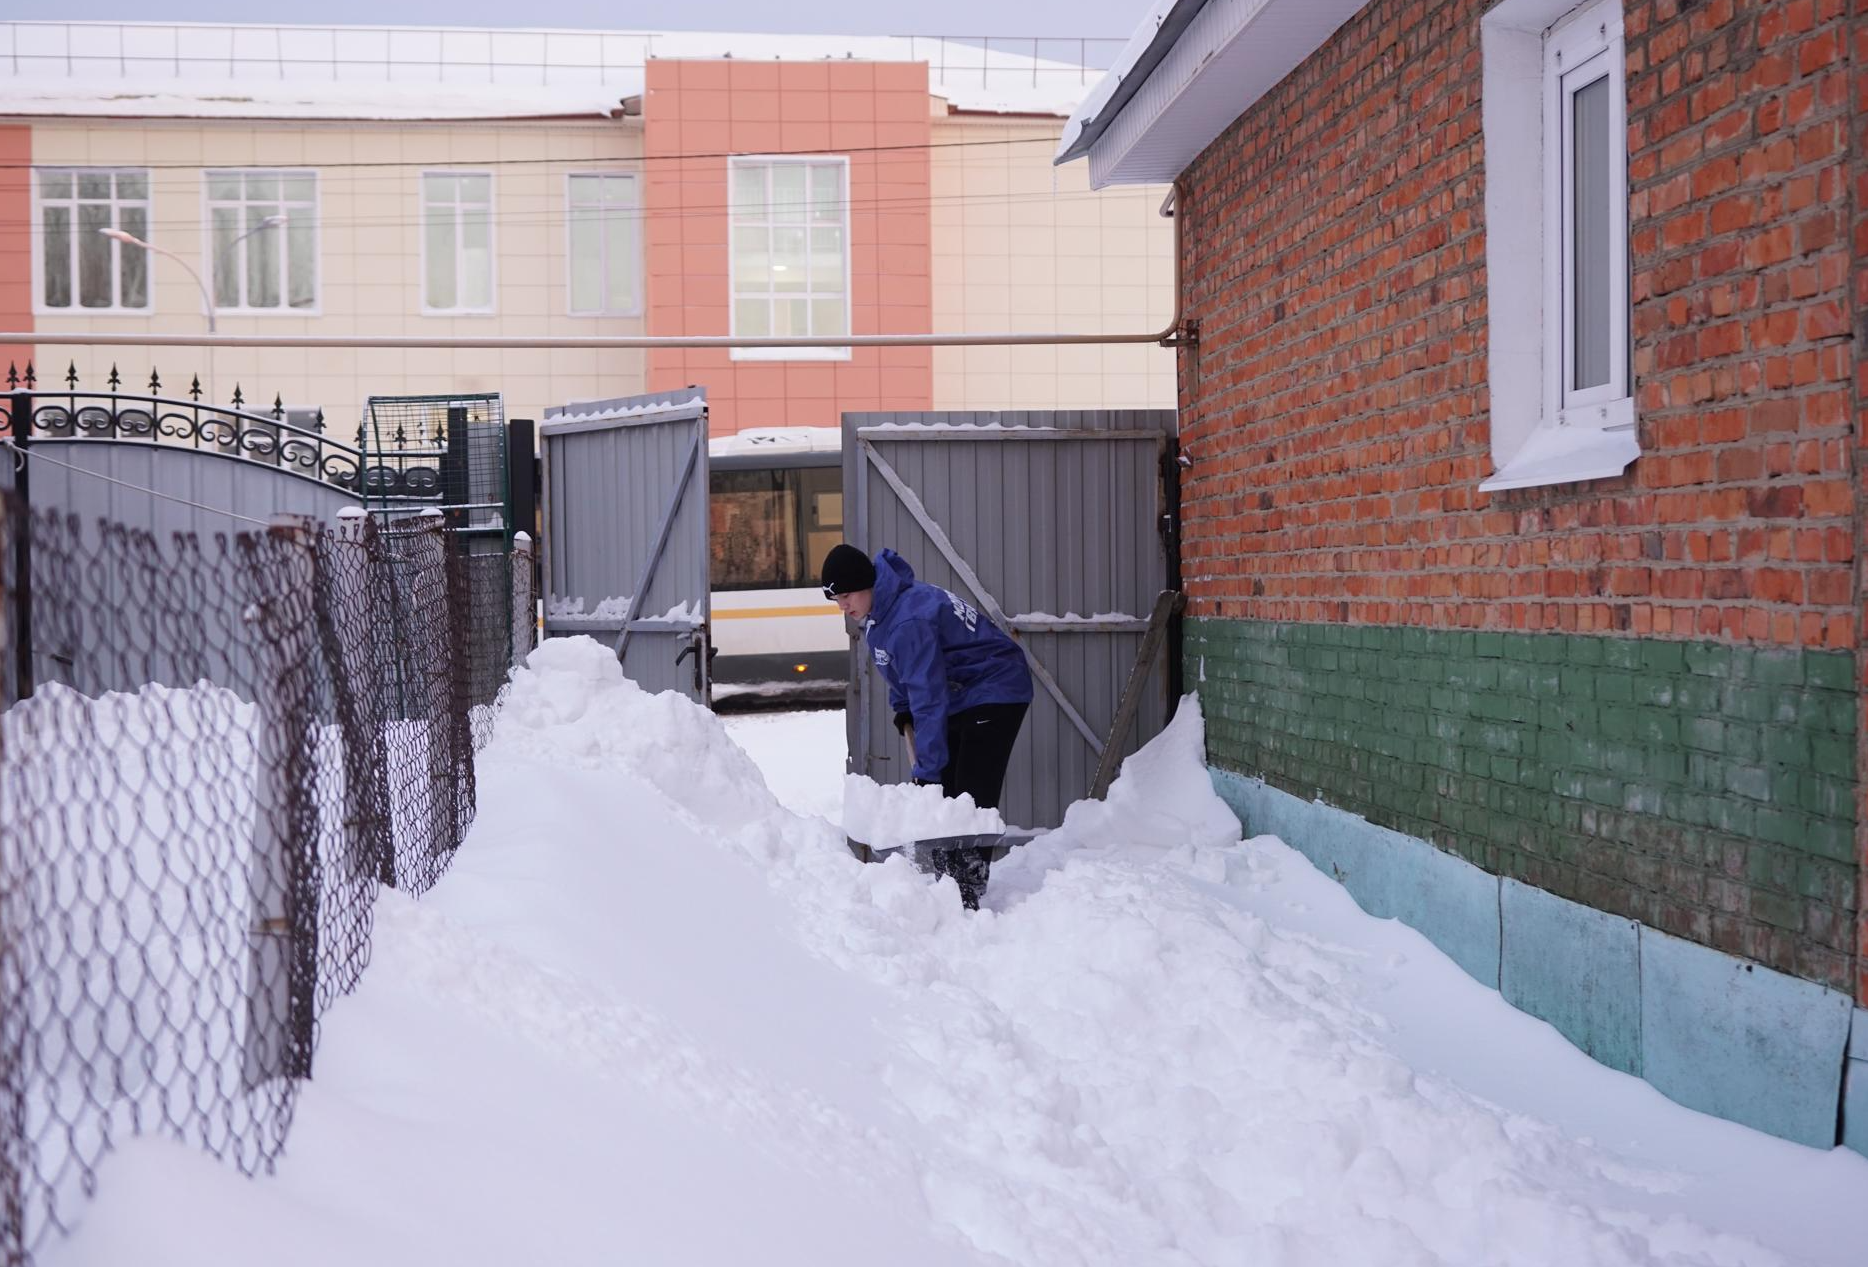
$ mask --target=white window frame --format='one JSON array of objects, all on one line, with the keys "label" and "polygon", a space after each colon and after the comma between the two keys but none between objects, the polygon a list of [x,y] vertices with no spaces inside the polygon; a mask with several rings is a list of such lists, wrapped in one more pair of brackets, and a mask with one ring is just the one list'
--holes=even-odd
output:
[{"label": "white window frame", "polygon": [[[35,315],[58,317],[85,316],[153,316],[155,284],[153,258],[145,262],[145,304],[138,307],[121,303],[123,243],[111,241],[111,306],[86,308],[79,300],[81,289],[78,274],[79,227],[77,209],[79,202],[99,202],[77,197],[77,183],[81,175],[107,173],[113,177],[110,227],[122,229],[119,207],[141,205],[145,211],[144,241],[153,239],[153,189],[149,169],[130,165],[104,166],[96,165],[72,166],[49,164],[32,168],[33,211],[32,258],[32,310]],[[69,199],[53,198],[48,201],[71,206],[71,247],[67,264],[71,274],[72,304],[58,308],[45,303],[46,275],[43,244],[46,199],[41,185],[42,176],[49,174],[68,174],[73,182],[73,195]],[[118,198],[115,189],[115,177],[121,173],[141,173],[147,192],[143,200]]]},{"label": "white window frame", "polygon": [[[842,293],[846,317],[846,334],[853,334],[854,318],[853,283],[853,247],[850,211],[850,161],[848,155],[799,155],[769,154],[765,155],[737,155],[729,158],[727,172],[729,293],[728,298],[729,330],[737,336],[738,283],[733,238],[735,207],[733,202],[734,172],[742,166],[776,166],[783,165],[822,166],[834,163],[840,166],[841,220],[844,261],[844,289]],[[850,346],[836,347],[731,348],[731,360],[850,360],[852,353]],[[808,307],[812,292],[803,292]],[[807,260],[809,251],[807,230]]]},{"label": "white window frame", "polygon": [[[1617,476],[1640,454],[1630,357],[1626,92],[1621,0],[1503,0],[1482,18],[1483,106],[1491,450],[1496,472],[1479,486],[1485,492]],[[1573,389],[1574,277],[1567,258],[1573,217],[1570,108],[1575,92],[1603,77],[1609,80],[1610,186],[1610,382],[1581,392]]]},{"label": "white window frame", "polygon": [[[318,169],[301,167],[243,167],[222,165],[202,169],[201,221],[203,278],[215,316],[225,315],[306,319],[321,316],[323,299],[322,260],[325,237],[322,215],[322,183]],[[278,307],[224,306],[215,301],[217,277],[213,240],[213,209],[218,206],[246,205],[244,196],[238,205],[211,198],[211,179],[225,175],[292,177],[308,177],[312,181],[311,218],[315,234],[311,270],[314,303],[308,307],[292,307],[289,303],[289,249],[282,247],[279,253],[281,302]],[[240,243],[241,292],[245,293],[245,254],[253,238],[249,237]],[[280,205],[287,206],[282,187]]]},{"label": "white window frame", "polygon": [[[589,170],[566,173],[564,186],[566,275],[565,280],[566,314],[575,317],[640,317],[643,311],[645,257],[642,212],[642,182],[635,172]],[[606,304],[596,309],[579,309],[574,306],[570,272],[575,263],[572,244],[572,183],[579,178],[628,179],[632,193],[629,210],[634,219],[633,249],[635,257],[634,282],[628,304],[621,307],[610,306],[608,284],[608,238],[603,239],[604,296]]]},{"label": "white window frame", "polygon": [[[419,237],[418,284],[421,315],[434,317],[485,316],[496,315],[499,287],[496,213],[498,191],[496,174],[491,169],[431,168],[419,172],[417,189]],[[437,307],[430,304],[427,292],[428,262],[426,183],[429,176],[485,176],[488,181],[488,235],[489,269],[488,303],[484,306]],[[461,238],[461,204],[457,199],[453,204],[455,212],[455,283],[457,296],[460,290]]]},{"label": "white window frame", "polygon": [[[1546,37],[1544,53],[1545,113],[1545,199],[1546,241],[1555,244],[1545,255],[1547,324],[1561,347],[1561,355],[1550,357],[1545,412],[1556,415],[1559,425],[1606,427],[1632,424],[1633,414],[1628,385],[1629,288],[1627,279],[1628,215],[1624,58],[1619,20],[1611,31],[1601,3],[1577,10]],[[1574,233],[1573,103],[1576,92],[1608,78],[1608,130],[1621,144],[1611,145],[1609,169],[1609,264],[1611,279],[1609,309],[1610,381],[1582,391],[1574,390],[1575,326],[1574,270],[1569,266]]]}]

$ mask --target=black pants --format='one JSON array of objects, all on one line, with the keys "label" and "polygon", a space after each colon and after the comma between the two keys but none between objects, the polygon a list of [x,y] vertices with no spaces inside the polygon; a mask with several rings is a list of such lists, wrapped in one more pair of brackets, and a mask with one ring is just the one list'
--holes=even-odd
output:
[{"label": "black pants", "polygon": [[[949,758],[940,778],[943,794],[951,799],[968,793],[980,808],[998,808],[1006,773],[1028,704],[983,705],[949,715],[946,734]],[[965,908],[976,909],[987,884],[990,866],[990,851],[964,849],[941,851],[931,860],[935,875],[952,875],[959,886]]]}]

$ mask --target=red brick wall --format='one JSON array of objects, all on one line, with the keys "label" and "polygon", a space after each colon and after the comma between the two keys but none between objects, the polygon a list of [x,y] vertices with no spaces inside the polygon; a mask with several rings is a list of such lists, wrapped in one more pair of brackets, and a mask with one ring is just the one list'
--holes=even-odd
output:
[{"label": "red brick wall", "polygon": [[1476,487],[1489,472],[1479,0],[1375,0],[1246,114],[1189,169],[1183,266],[1190,316],[1201,324],[1198,362],[1183,369],[1184,444],[1196,462],[1184,482],[1185,570],[1194,615],[1687,637],[1838,649],[1858,647],[1850,269],[1850,107],[1847,1],[1635,0],[1627,8],[1633,342],[1643,456],[1621,478],[1487,496]]},{"label": "red brick wall", "polygon": [[[648,63],[645,107],[647,293],[650,334],[729,334],[728,167],[724,154],[828,153],[849,155],[852,333],[923,333],[932,327],[928,68],[922,63],[693,61],[659,59]],[[714,434],[779,425],[837,426],[845,410],[924,410],[932,407],[931,348],[857,348],[848,360],[734,361],[725,350],[655,349],[648,358],[648,386],[653,392],[695,384],[707,386]]]}]

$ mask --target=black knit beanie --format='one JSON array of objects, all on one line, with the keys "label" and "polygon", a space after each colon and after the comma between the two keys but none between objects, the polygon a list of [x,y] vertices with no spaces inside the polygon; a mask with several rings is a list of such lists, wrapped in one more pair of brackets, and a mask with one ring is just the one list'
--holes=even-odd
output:
[{"label": "black knit beanie", "polygon": [[822,568],[822,587],[827,598],[874,588],[876,580],[876,570],[870,559],[856,547],[843,543],[834,547],[825,558]]}]

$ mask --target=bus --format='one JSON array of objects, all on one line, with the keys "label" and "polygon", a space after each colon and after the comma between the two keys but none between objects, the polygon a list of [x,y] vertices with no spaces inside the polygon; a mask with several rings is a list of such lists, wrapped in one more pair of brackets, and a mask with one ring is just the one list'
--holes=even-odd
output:
[{"label": "bus", "polygon": [[847,683],[849,634],[838,608],[823,597],[817,576],[823,558],[843,537],[841,438],[838,428],[791,427],[750,430],[709,441],[712,632],[715,655],[712,674],[715,702],[781,699],[790,702],[841,701]]}]

